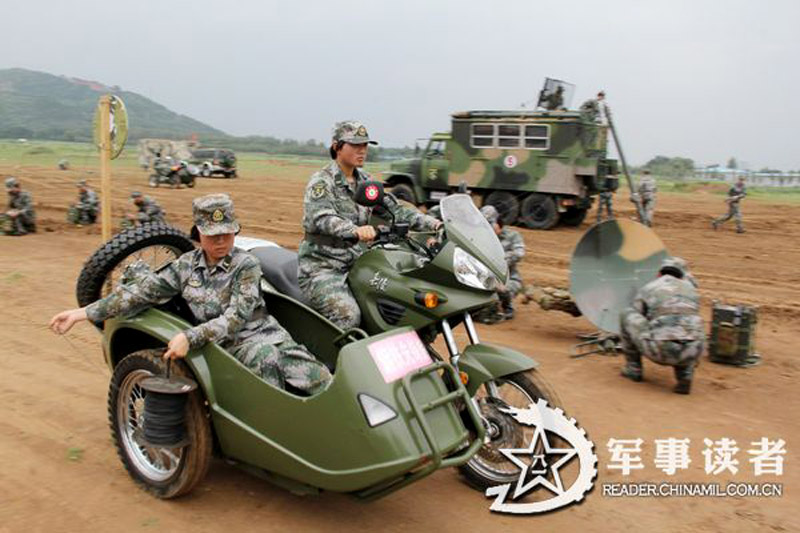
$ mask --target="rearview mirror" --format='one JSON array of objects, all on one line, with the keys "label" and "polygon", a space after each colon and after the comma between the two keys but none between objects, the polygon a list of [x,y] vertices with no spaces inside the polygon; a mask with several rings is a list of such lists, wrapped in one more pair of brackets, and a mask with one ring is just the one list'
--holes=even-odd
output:
[{"label": "rearview mirror", "polygon": [[360,183],[355,193],[354,199],[357,204],[367,207],[374,207],[383,204],[384,196],[384,189],[382,183],[376,181],[368,180]]}]

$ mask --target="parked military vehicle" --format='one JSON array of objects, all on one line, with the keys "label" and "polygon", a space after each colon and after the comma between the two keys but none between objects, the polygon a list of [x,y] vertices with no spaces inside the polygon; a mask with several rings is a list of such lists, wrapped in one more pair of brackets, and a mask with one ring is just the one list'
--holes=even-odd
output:
[{"label": "parked military vehicle", "polygon": [[210,177],[214,175],[220,174],[227,178],[233,178],[237,177],[236,159],[235,153],[231,150],[226,149],[202,148],[193,150],[189,162],[199,166],[202,177]]},{"label": "parked military vehicle", "polygon": [[559,109],[535,111],[469,111],[453,113],[451,133],[434,133],[420,157],[394,162],[383,176],[383,181],[397,197],[417,205],[434,205],[464,182],[473,194],[481,196],[484,204],[495,205],[505,224],[517,224],[536,229],[549,229],[560,223],[572,226],[580,225],[606,177],[617,173],[617,161],[607,157],[607,126],[595,122],[579,112]]}]

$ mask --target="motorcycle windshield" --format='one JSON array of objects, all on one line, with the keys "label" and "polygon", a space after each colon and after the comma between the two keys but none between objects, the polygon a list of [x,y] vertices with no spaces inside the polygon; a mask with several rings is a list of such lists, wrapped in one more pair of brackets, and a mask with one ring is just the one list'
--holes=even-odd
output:
[{"label": "motorcycle windshield", "polygon": [[442,219],[444,223],[448,238],[469,253],[484,263],[503,282],[507,280],[508,270],[504,250],[492,227],[474,204],[470,196],[466,194],[453,194],[442,199],[440,203]]}]

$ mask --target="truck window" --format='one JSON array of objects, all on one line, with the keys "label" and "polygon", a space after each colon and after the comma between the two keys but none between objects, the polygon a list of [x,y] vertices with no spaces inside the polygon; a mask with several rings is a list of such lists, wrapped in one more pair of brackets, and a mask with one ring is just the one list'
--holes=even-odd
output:
[{"label": "truck window", "polygon": [[525,148],[534,149],[545,150],[549,148],[549,125],[527,125],[525,128]]},{"label": "truck window", "polygon": [[442,140],[438,140],[436,141],[432,141],[429,146],[427,152],[427,157],[432,158],[441,158],[445,156],[446,142]]},{"label": "truck window", "polygon": [[501,148],[519,148],[521,145],[521,129],[520,125],[506,125],[500,124],[497,128],[497,146]]},{"label": "truck window", "polygon": [[547,150],[549,146],[549,125],[541,124],[524,125],[520,124],[472,124],[471,129],[471,146],[475,148],[495,148],[516,149],[523,148],[533,150]]},{"label": "truck window", "polygon": [[494,124],[471,124],[471,143],[472,147],[494,147]]}]

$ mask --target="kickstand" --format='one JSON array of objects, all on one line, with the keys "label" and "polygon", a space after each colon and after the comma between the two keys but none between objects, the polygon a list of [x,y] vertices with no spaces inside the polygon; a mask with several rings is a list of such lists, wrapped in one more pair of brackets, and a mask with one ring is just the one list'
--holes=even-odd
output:
[{"label": "kickstand", "polygon": [[598,354],[616,356],[619,350],[619,338],[616,334],[600,331],[593,333],[580,335],[577,337],[583,341],[574,345],[571,350],[570,358],[578,358],[594,354]]}]

